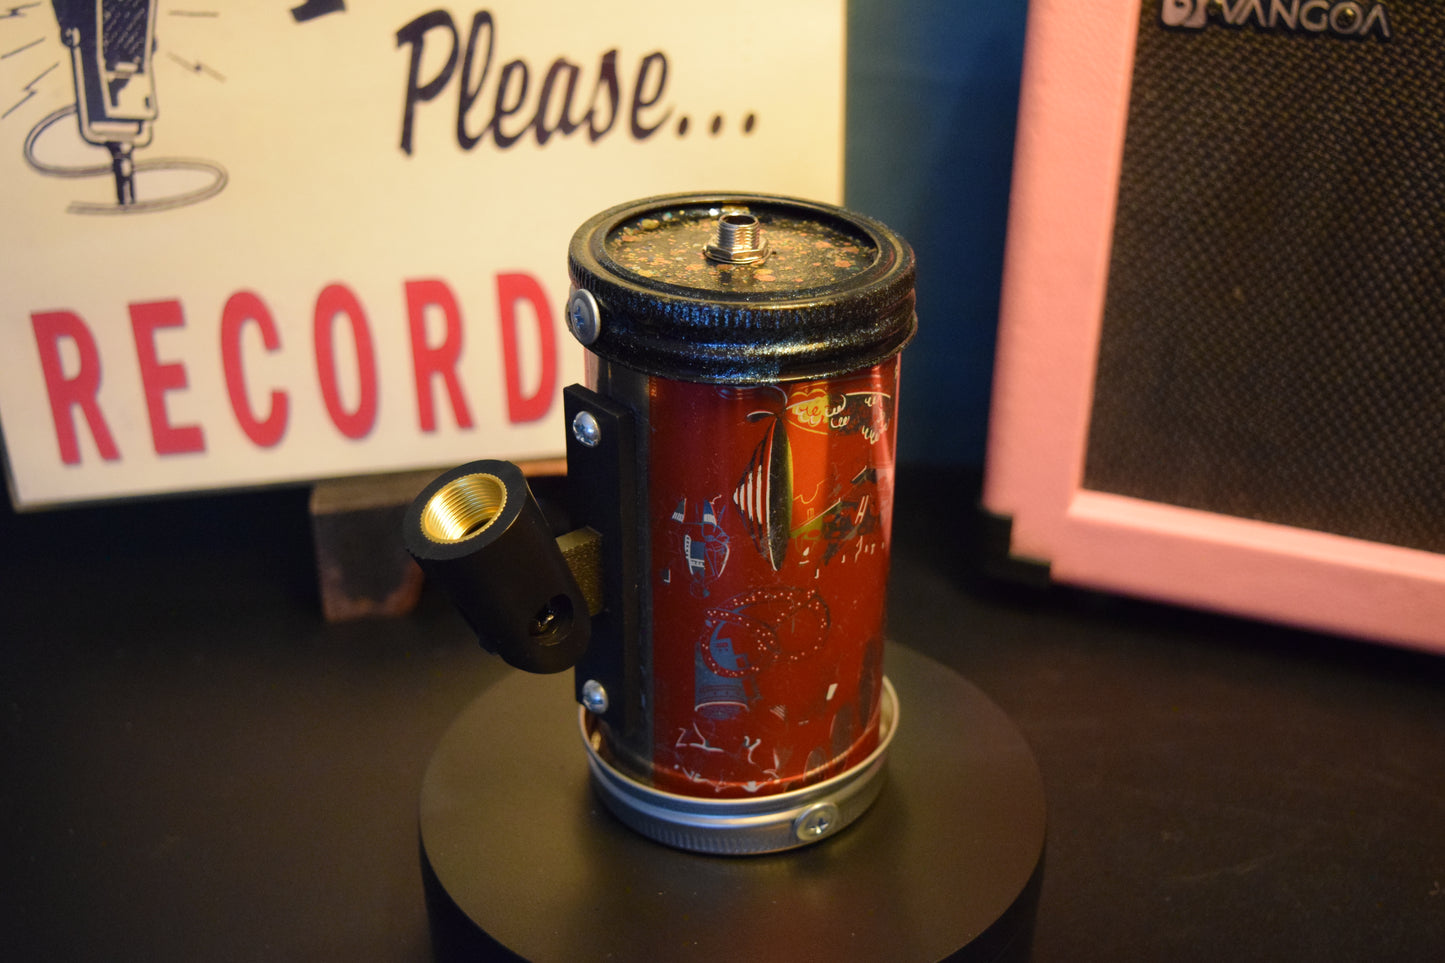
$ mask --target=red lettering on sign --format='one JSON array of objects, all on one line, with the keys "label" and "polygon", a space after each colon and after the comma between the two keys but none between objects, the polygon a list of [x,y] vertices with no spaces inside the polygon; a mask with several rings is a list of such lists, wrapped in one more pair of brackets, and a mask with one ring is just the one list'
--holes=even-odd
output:
[{"label": "red lettering on sign", "polygon": [[[508,415],[510,422],[517,423],[536,421],[544,417],[550,408],[557,383],[557,353],[554,327],[546,296],[541,285],[532,275],[524,273],[500,273],[496,276]],[[538,335],[540,371],[535,388],[531,393],[524,393],[517,326],[517,303],[524,300],[531,303]]]},{"label": "red lettering on sign", "polygon": [[[317,297],[314,313],[313,335],[318,376],[324,402],[333,423],[347,438],[360,439],[369,434],[375,424],[378,407],[378,387],[374,348],[366,316],[357,298],[344,284],[330,284]],[[355,345],[359,393],[355,411],[346,412],[337,382],[334,345],[334,321],[340,315],[345,315],[350,325]]]},{"label": "red lettering on sign", "polygon": [[[81,459],[78,436],[73,415],[77,406],[85,420],[102,458],[107,461],[120,460],[120,453],[100,410],[98,399],[101,371],[99,353],[92,334],[82,319],[72,311],[33,312],[31,318],[45,381],[62,462],[68,465],[79,464]],[[75,346],[79,355],[79,367],[73,376],[66,378],[60,351],[61,338],[68,338]]]},{"label": "red lettering on sign", "polygon": [[[435,432],[436,416],[432,387],[434,378],[439,376],[443,380],[458,427],[471,428],[473,423],[456,370],[462,346],[461,313],[454,295],[449,286],[442,280],[414,280],[405,283],[420,428],[426,432]],[[441,342],[433,346],[426,342],[426,315],[428,307],[440,307],[447,325]]]},{"label": "red lettering on sign", "polygon": [[269,448],[279,443],[287,427],[289,411],[289,397],[284,391],[273,390],[270,395],[268,412],[264,418],[257,416],[251,406],[247,390],[241,348],[242,332],[249,321],[260,330],[263,346],[269,354],[280,350],[279,332],[270,311],[260,297],[249,291],[239,291],[232,295],[223,308],[221,331],[221,349],[223,370],[231,407],[237,422],[249,439],[258,447]]},{"label": "red lettering on sign", "polygon": [[204,435],[199,425],[172,425],[168,414],[165,396],[168,392],[188,388],[188,380],[184,366],[177,362],[161,362],[155,344],[156,330],[163,328],[184,328],[185,321],[180,302],[174,300],[130,304],[129,308],[139,370],[145,397],[155,453],[160,456],[205,451]]}]

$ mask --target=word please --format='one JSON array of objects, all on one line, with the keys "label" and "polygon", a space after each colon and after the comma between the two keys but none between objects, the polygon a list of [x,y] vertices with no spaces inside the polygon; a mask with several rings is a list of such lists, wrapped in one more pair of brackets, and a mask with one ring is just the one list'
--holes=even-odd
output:
[{"label": "word please", "polygon": [[[101,460],[118,461],[122,456],[101,403],[103,361],[91,327],[73,310],[32,311],[31,320],[61,461],[68,466],[82,463],[81,430],[88,431]],[[376,425],[379,408],[377,353],[371,323],[359,298],[343,283],[324,286],[315,300],[310,334],[316,384],[330,422],[341,436],[355,440],[366,438]],[[539,420],[549,412],[558,383],[557,344],[551,310],[541,284],[528,273],[497,273],[494,277],[507,418],[514,424]],[[462,311],[450,286],[440,279],[418,279],[402,284],[419,431],[438,431],[438,386],[459,429],[472,428],[474,422],[458,370],[463,344]],[[264,385],[253,395],[246,373],[246,343],[271,355],[284,351],[281,329],[261,296],[244,289],[226,299],[217,333],[221,363],[231,416],[256,449],[274,448],[284,439],[291,418],[293,386]],[[128,304],[134,353],[155,455],[204,453],[207,439],[201,423],[175,424],[167,409],[167,394],[189,387],[186,361],[161,357],[156,335],[164,329],[185,328],[187,321],[180,300],[165,299]],[[523,371],[523,319],[535,319],[535,371]],[[443,323],[437,338],[427,319],[439,316]],[[351,351],[337,351],[343,339],[350,339]]]}]

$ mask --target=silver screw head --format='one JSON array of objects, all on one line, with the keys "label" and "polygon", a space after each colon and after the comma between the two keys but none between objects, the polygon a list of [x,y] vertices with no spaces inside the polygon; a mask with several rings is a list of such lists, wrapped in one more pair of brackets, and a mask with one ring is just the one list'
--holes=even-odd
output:
[{"label": "silver screw head", "polygon": [[818,840],[830,834],[839,827],[840,814],[836,804],[829,802],[821,802],[809,807],[795,819],[793,826],[795,835],[800,841],[807,842]]},{"label": "silver screw head", "polygon": [[600,440],[601,428],[595,417],[591,412],[583,410],[578,412],[572,421],[572,432],[577,441],[588,447],[596,447]]},{"label": "silver screw head", "polygon": [[595,715],[605,714],[609,706],[608,694],[602,684],[595,680],[590,679],[585,681],[582,688],[582,704],[587,711]]},{"label": "silver screw head", "polygon": [[573,290],[569,298],[567,309],[567,318],[569,329],[578,342],[584,345],[589,345],[595,342],[600,334],[600,314],[596,300],[590,292],[580,288]]}]

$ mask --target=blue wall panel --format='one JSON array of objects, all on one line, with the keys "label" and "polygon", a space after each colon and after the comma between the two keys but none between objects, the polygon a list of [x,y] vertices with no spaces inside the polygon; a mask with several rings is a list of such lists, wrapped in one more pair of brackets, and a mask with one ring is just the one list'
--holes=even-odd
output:
[{"label": "blue wall panel", "polygon": [[885,222],[911,241],[919,261],[918,295],[919,335],[904,355],[898,454],[903,461],[981,465],[983,459],[1026,9],[1026,0],[850,0],[848,14],[846,204]]}]

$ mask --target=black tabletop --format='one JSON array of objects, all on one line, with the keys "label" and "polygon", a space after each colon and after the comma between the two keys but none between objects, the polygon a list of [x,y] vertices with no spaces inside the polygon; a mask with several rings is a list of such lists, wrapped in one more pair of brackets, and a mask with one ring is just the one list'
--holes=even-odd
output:
[{"label": "black tabletop", "polygon": [[[467,704],[508,669],[481,651],[444,600],[427,592],[417,613],[397,620],[326,625],[319,616],[304,490],[281,490],[0,517],[0,842],[8,885],[0,907],[0,944],[12,960],[425,960],[430,953],[418,851],[417,809],[423,771],[442,734]],[[1445,659],[1221,616],[1059,590],[1039,591],[987,582],[974,574],[976,477],[967,471],[906,468],[900,474],[889,621],[892,637],[963,674],[1006,712],[1032,745],[1043,777],[1050,825],[1034,943],[1035,960],[1436,959],[1445,943]]]}]

